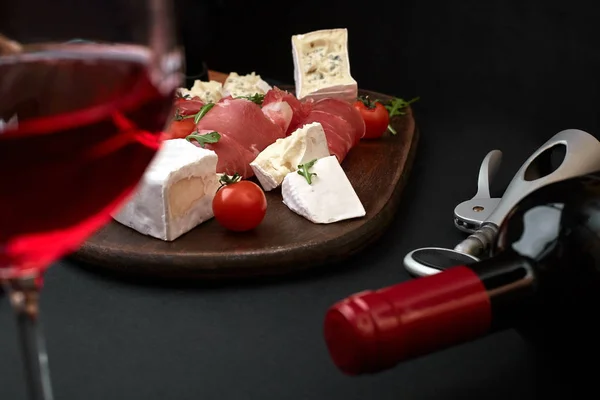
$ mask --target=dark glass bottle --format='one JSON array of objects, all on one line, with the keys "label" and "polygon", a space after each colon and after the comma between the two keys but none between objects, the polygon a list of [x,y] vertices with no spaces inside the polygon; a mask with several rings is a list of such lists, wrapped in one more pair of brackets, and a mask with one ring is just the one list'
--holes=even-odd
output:
[{"label": "dark glass bottle", "polygon": [[593,329],[596,315],[600,314],[600,172],[546,186],[523,199],[511,212],[502,225],[491,258],[466,266],[457,266],[435,275],[416,279],[378,290],[361,292],[339,302],[329,309],[325,317],[324,336],[331,356],[336,365],[347,374],[373,373],[392,367],[400,362],[456,345],[508,328],[517,327],[528,336],[547,341],[556,340],[586,346],[597,338],[598,329]]}]

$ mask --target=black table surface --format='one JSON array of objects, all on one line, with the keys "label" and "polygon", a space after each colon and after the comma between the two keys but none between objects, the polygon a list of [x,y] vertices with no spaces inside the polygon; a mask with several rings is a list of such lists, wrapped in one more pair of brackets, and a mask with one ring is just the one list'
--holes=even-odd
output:
[{"label": "black table surface", "polygon": [[[416,111],[421,134],[416,160],[395,219],[383,237],[366,251],[342,264],[274,282],[237,283],[219,286],[178,286],[126,281],[82,268],[70,261],[60,261],[48,271],[42,301],[42,312],[56,400],[272,399],[483,399],[572,398],[573,389],[591,382],[572,377],[587,367],[553,360],[552,352],[542,355],[514,331],[510,330],[412,361],[375,376],[346,377],[330,361],[321,333],[325,310],[337,300],[364,289],[374,289],[410,279],[401,265],[405,253],[421,246],[453,246],[466,236],[452,226],[453,207],[475,194],[478,167],[486,153],[495,148],[504,151],[503,163],[492,190],[498,196],[524,160],[552,135],[566,128],[577,128],[599,134],[600,41],[593,11],[576,7],[584,2],[500,1],[439,2],[408,0],[398,3],[401,12],[387,13],[381,8],[356,9],[361,18],[346,18],[337,11],[346,3],[332,0],[322,12],[332,19],[316,24],[303,4],[290,4],[289,16],[304,12],[305,16],[283,22],[268,44],[258,41],[249,47],[236,29],[222,29],[216,35],[224,42],[235,37],[239,52],[262,52],[263,57],[236,54],[227,47],[221,53],[207,50],[208,67],[220,71],[258,72],[279,80],[290,82],[289,34],[342,25],[350,29],[354,74],[363,88],[406,97],[421,95]],[[24,385],[15,325],[5,297],[0,304],[0,399],[25,399]],[[227,12],[228,26],[243,25],[243,12]],[[234,1],[237,8],[247,3]],[[378,26],[375,36],[367,36]]]}]

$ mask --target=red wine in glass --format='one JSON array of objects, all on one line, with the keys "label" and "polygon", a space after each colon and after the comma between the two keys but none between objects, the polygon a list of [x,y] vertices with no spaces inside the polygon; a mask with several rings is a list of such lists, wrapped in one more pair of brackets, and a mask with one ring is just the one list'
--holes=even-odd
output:
[{"label": "red wine in glass", "polygon": [[50,399],[51,395],[43,345],[35,323],[37,319],[37,299],[43,271],[53,262],[75,249],[88,237],[110,220],[110,213],[122,204],[133,191],[148,165],[160,147],[160,135],[171,109],[174,91],[179,84],[179,75],[167,76],[159,72],[152,52],[143,46],[98,44],[64,44],[60,45],[40,45],[34,51],[0,57],[0,117],[4,122],[0,128],[0,277],[7,289],[19,318],[27,365],[30,394],[32,399]]},{"label": "red wine in glass", "polygon": [[[163,127],[171,106],[172,91],[160,91],[153,85],[148,67],[148,55],[139,49],[87,45],[81,50],[53,48],[13,62],[9,60],[0,63],[0,87],[5,87],[0,109],[0,117],[7,120],[16,115],[17,123],[0,133],[0,170],[3,190],[0,194],[0,242],[3,246],[0,256],[0,267],[11,276],[26,274],[45,268],[56,259],[77,248],[88,235],[108,221],[111,213],[132,191],[159,147],[158,133]],[[61,95],[68,90],[69,96]]]}]

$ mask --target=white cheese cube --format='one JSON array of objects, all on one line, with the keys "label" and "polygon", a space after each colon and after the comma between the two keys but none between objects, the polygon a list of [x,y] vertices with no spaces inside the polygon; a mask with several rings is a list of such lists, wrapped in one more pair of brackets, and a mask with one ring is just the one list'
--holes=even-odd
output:
[{"label": "white cheese cube", "polygon": [[215,152],[198,147],[184,139],[174,139],[163,142],[161,148],[147,169],[132,198],[117,212],[112,215],[116,221],[141,233],[166,241],[171,241],[186,233],[203,222],[213,217],[212,201],[218,188],[216,168],[218,158]]},{"label": "white cheese cube", "polygon": [[257,94],[265,94],[272,88],[268,83],[261,79],[260,75],[255,74],[255,72],[245,75],[240,75],[235,72],[231,72],[229,76],[227,77],[223,86],[224,97],[230,95],[234,97],[251,96]]},{"label": "white cheese cube", "polygon": [[251,167],[264,190],[269,191],[279,186],[287,174],[296,170],[299,164],[303,164],[312,160],[329,156],[330,154],[325,133],[321,124],[316,122],[302,126],[295,131],[288,137],[279,139],[264,149],[250,164]]},{"label": "white cheese cube", "polygon": [[283,203],[294,212],[314,223],[325,224],[366,216],[366,212],[361,202],[341,166],[335,156],[329,156],[317,160],[309,171],[316,174],[312,179],[312,184],[308,183],[307,179],[296,171],[288,174],[284,179],[282,185],[282,191]]},{"label": "white cheese cube", "polygon": [[217,103],[223,96],[223,85],[219,82],[211,80],[212,81],[207,82],[199,80],[195,80],[193,85],[191,89],[179,88],[178,90],[180,95],[185,96],[195,97],[199,97],[203,103]]},{"label": "white cheese cube", "polygon": [[348,33],[346,28],[313,31],[309,33],[292,36],[292,49],[294,65],[294,74],[296,93],[296,97],[300,99],[309,98],[318,99],[328,97],[335,97],[350,101],[354,101],[357,97],[357,82],[351,77],[348,47]]}]

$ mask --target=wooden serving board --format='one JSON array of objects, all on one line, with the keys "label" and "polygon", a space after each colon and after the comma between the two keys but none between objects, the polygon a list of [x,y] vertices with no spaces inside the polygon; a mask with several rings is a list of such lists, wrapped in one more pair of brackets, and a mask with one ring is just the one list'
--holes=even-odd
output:
[{"label": "wooden serving board", "polygon": [[[70,257],[94,267],[130,275],[135,274],[163,278],[207,279],[238,278],[282,274],[325,265],[351,256],[377,239],[385,230],[397,209],[415,154],[419,134],[411,109],[406,116],[392,118],[392,125],[399,134],[386,133],[381,139],[363,141],[349,152],[342,165],[366,211],[366,217],[326,225],[314,224],[292,212],[283,204],[279,188],[266,193],[268,208],[265,218],[255,230],[242,233],[230,232],[223,228],[213,219],[204,223],[172,242],[165,242],[139,233],[114,221],[105,226],[89,239]],[[362,90],[361,94],[385,100],[391,96]]]}]

